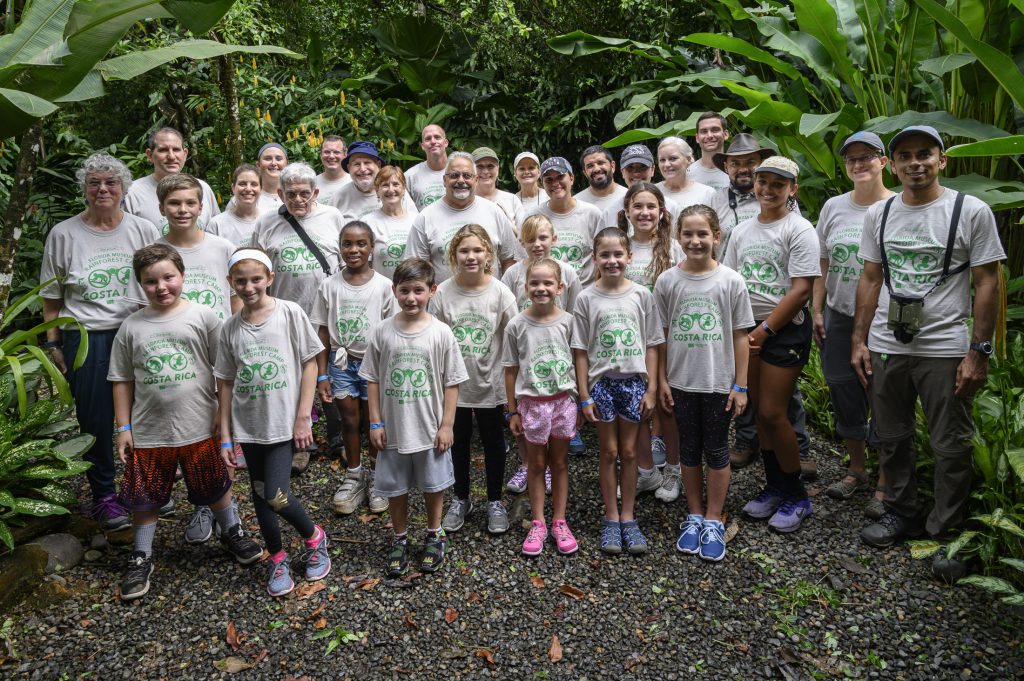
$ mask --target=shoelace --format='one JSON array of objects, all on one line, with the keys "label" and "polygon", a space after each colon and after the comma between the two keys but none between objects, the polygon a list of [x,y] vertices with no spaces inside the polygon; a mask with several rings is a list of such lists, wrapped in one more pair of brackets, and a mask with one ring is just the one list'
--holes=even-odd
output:
[{"label": "shoelace", "polygon": [[683,535],[696,535],[700,532],[701,524],[696,522],[684,521],[680,526]]},{"label": "shoelace", "polygon": [[778,512],[784,515],[789,515],[795,513],[798,503],[797,501],[790,500],[785,498],[781,503],[778,509]]},{"label": "shoelace", "polygon": [[274,565],[271,579],[276,580],[287,574],[289,569],[289,565],[287,560],[282,560],[281,562]]},{"label": "shoelace", "polygon": [[465,509],[468,505],[468,502],[461,499],[455,498],[452,502],[450,509],[450,513],[458,515],[464,515]]},{"label": "shoelace", "polygon": [[565,541],[570,537],[571,533],[568,527],[567,523],[561,522],[563,523],[557,523],[552,525],[552,531],[555,535],[558,542]]},{"label": "shoelace", "polygon": [[212,523],[213,515],[212,510],[204,507],[194,514],[189,521],[188,526],[190,528],[200,525],[203,517],[208,515],[211,519]]},{"label": "shoelace", "polygon": [[489,502],[489,508],[492,513],[496,515],[503,516],[507,516],[507,510],[500,501]]},{"label": "shoelace", "polygon": [[511,483],[517,486],[524,484],[527,478],[527,471],[523,468],[519,468],[510,480],[510,484]]},{"label": "shoelace", "polygon": [[724,543],[724,535],[721,529],[716,525],[709,525],[704,525],[700,535],[700,541],[702,544],[706,544],[714,542],[720,543]]},{"label": "shoelace", "polygon": [[611,543],[618,543],[614,541],[620,538],[620,529],[619,525],[611,526],[606,525],[601,527],[601,545],[605,546]]},{"label": "shoelace", "polygon": [[540,525],[532,525],[528,533],[527,542],[542,542],[545,537],[546,532],[544,527]]},{"label": "shoelace", "polygon": [[99,500],[93,507],[91,514],[96,520],[103,520],[109,518],[114,518],[124,516],[125,512],[114,496],[112,495]]},{"label": "shoelace", "polygon": [[626,542],[631,544],[638,543],[647,543],[638,525],[627,525],[623,524],[622,529],[623,538]]},{"label": "shoelace", "polygon": [[[763,503],[769,500],[778,496],[775,492],[771,490],[766,488],[758,495],[754,501],[759,503]],[[782,503],[784,504],[789,502],[783,501]]]}]

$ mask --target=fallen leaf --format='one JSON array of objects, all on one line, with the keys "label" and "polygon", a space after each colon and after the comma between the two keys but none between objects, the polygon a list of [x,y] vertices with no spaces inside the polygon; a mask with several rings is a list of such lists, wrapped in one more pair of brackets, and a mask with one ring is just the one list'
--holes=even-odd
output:
[{"label": "fallen leaf", "polygon": [[316,618],[326,608],[327,604],[323,603],[317,607],[307,616],[307,620],[312,620]]},{"label": "fallen leaf", "polygon": [[382,529],[393,529],[393,525],[391,521],[389,521],[384,525],[383,525]]},{"label": "fallen leaf", "polygon": [[739,525],[737,521],[733,520],[728,525],[724,534],[724,540],[727,544],[736,537],[739,531]]},{"label": "fallen leaf", "polygon": [[652,623],[660,620],[660,613],[655,612],[647,617],[646,620],[647,623]]},{"label": "fallen leaf", "polygon": [[327,621],[326,617],[323,617],[318,620],[313,625],[315,629],[320,630],[325,629],[327,625]]},{"label": "fallen leaf", "polygon": [[334,472],[339,472],[340,468],[340,460],[333,460],[330,465],[330,469]]},{"label": "fallen leaf", "polygon": [[860,575],[864,575],[869,574],[870,570],[868,568],[852,559],[845,558],[840,560],[840,565],[849,572]]},{"label": "fallen leaf", "polygon": [[810,487],[806,490],[808,497],[812,498],[817,496],[821,493],[822,489],[821,487]]},{"label": "fallen leaf", "polygon": [[254,668],[255,664],[247,660],[235,656],[231,656],[221,660],[215,661],[214,666],[220,670],[231,674]]},{"label": "fallen leaf", "polygon": [[481,600],[481,596],[476,592],[471,592],[468,598],[468,603],[474,603]]},{"label": "fallen leaf", "polygon": [[396,674],[407,675],[411,675],[415,672],[405,669],[397,665],[392,671]]},{"label": "fallen leaf", "polygon": [[449,624],[453,623],[458,617],[458,611],[453,608],[448,607],[450,608],[446,608],[444,616],[445,622]]},{"label": "fallen leaf", "polygon": [[241,642],[237,634],[236,628],[232,620],[228,622],[226,634],[226,642],[233,650],[238,651]]},{"label": "fallen leaf", "polygon": [[347,584],[357,580],[362,580],[368,577],[365,575],[358,575],[356,576],[342,576],[341,578],[343,582]]},{"label": "fallen leaf", "polygon": [[295,598],[304,599],[325,589],[327,584],[323,581],[317,581],[315,582],[306,582],[296,587],[293,593]]},{"label": "fallen leaf", "polygon": [[410,572],[401,578],[403,581],[410,582],[423,576],[423,572]]},{"label": "fallen leaf", "polygon": [[268,653],[268,649],[265,648],[260,650],[260,651],[253,660],[254,666],[259,664],[267,657]]},{"label": "fallen leaf", "polygon": [[407,627],[411,629],[418,629],[418,626],[414,620],[414,613],[406,611],[404,619],[404,622]]},{"label": "fallen leaf", "polygon": [[647,638],[645,634],[642,629],[637,628],[635,631],[636,634],[641,643],[647,643]]},{"label": "fallen leaf", "polygon": [[738,643],[734,646],[739,652],[746,653],[749,651],[750,647],[747,643]]},{"label": "fallen leaf", "polygon": [[490,666],[494,665],[493,651],[486,649],[480,648],[475,651],[475,656],[480,658],[484,658]]},{"label": "fallen leaf", "polygon": [[367,514],[363,514],[359,515],[357,519],[363,524],[367,524],[379,516]]},{"label": "fallen leaf", "polygon": [[531,582],[533,586],[539,589],[545,588],[545,582],[543,578],[538,575],[533,575],[531,578]]},{"label": "fallen leaf", "polygon": [[647,658],[642,656],[638,653],[634,652],[627,658],[623,664],[626,671],[632,671],[635,666],[647,662]]},{"label": "fallen leaf", "polygon": [[466,566],[459,568],[460,574],[464,576],[472,575],[473,569],[467,566]]},{"label": "fallen leaf", "polygon": [[351,589],[369,591],[376,587],[379,583],[383,581],[383,578],[370,578],[368,577],[355,584],[350,586]]},{"label": "fallen leaf", "polygon": [[561,593],[575,600],[581,600],[584,596],[584,592],[580,589],[564,583],[560,588]]},{"label": "fallen leaf", "polygon": [[552,638],[548,653],[549,660],[553,663],[559,662],[563,656],[562,646],[557,635],[552,635]]},{"label": "fallen leaf", "polygon": [[93,621],[89,619],[83,619],[79,621],[82,628],[87,628],[94,623],[93,622]]}]

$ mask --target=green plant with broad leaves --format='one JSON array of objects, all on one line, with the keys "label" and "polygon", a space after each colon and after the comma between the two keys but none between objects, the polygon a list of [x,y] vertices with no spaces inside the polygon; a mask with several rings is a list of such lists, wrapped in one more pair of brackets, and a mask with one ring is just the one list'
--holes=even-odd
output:
[{"label": "green plant with broad leaves", "polygon": [[60,482],[64,479],[82,473],[92,465],[79,458],[95,442],[92,435],[79,435],[57,441],[77,430],[78,424],[73,415],[72,399],[67,382],[45,352],[37,344],[37,340],[47,329],[57,325],[78,325],[84,339],[74,360],[76,369],[84,362],[88,349],[87,335],[74,319],[63,317],[25,329],[17,329],[14,320],[34,303],[39,304],[39,293],[45,283],[12,303],[4,312],[0,327],[0,396],[0,541],[12,549],[15,541],[10,526],[22,524],[28,517],[66,514],[77,499],[76,493]]}]

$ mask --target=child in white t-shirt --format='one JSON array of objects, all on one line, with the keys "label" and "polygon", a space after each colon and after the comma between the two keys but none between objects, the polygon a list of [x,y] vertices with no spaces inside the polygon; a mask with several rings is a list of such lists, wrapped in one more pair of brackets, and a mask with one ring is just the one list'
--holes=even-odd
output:
[{"label": "child in white t-shirt", "polygon": [[[655,407],[657,391],[658,346],[664,343],[661,323],[651,292],[627,278],[625,274],[631,258],[630,240],[624,231],[610,226],[600,231],[594,239],[593,256],[598,280],[581,294],[576,303],[572,343],[583,418],[596,424],[600,446],[599,479],[605,510],[601,526],[601,551],[616,555],[625,550],[632,554],[646,553],[648,544],[635,519],[634,511],[637,483],[636,445],[641,421],[648,419]],[[621,512],[616,497],[616,482],[621,482]]]},{"label": "child in white t-shirt", "polygon": [[313,440],[310,415],[317,374],[316,355],[323,349],[310,322],[297,303],[271,297],[267,291],[274,281],[273,265],[267,253],[255,248],[238,249],[227,263],[232,286],[244,307],[223,325],[215,370],[218,388],[221,447],[235,464],[233,441],[240,442],[248,467],[257,519],[270,557],[267,589],[271,596],[282,596],[294,590],[289,557],[283,546],[278,516],[284,518],[304,539],[299,562],[305,564],[305,578],[310,582],[326,578],[331,566],[326,532],[309,518],[300,501],[289,492],[293,452],[308,450]]},{"label": "child in white t-shirt", "polygon": [[149,578],[153,570],[152,547],[159,510],[169,499],[179,465],[183,473],[191,503],[210,507],[221,529],[221,540],[240,563],[246,565],[259,559],[263,551],[244,532],[232,503],[231,481],[225,452],[219,452],[214,435],[216,408],[213,369],[221,323],[214,312],[181,297],[186,270],[181,255],[168,245],[154,244],[134,252],[133,272],[150,304],[126,318],[115,336],[107,378],[112,383],[117,434],[117,452],[125,467],[120,502],[132,512],[134,528],[133,550],[121,583],[121,598],[126,601],[143,597],[150,588]]},{"label": "child in white t-shirt", "polygon": [[227,210],[213,217],[206,226],[205,230],[209,233],[225,238],[237,247],[249,245],[260,213],[259,201],[261,194],[261,176],[258,168],[251,164],[241,164],[232,173],[232,198]]},{"label": "child in white t-shirt", "polygon": [[[721,561],[725,555],[723,512],[730,479],[728,440],[731,419],[744,411],[747,401],[746,375],[749,356],[747,334],[754,322],[744,281],[736,272],[715,262],[715,251],[722,238],[716,212],[708,206],[698,204],[682,210],[679,219],[679,242],[686,251],[686,260],[665,273],[656,281],[654,294],[660,313],[667,343],[659,365],[659,398],[666,412],[674,413],[679,437],[683,484],[689,511],[676,545],[678,550],[711,561]],[[702,457],[707,466],[707,506],[703,505]]]},{"label": "child in white t-shirt", "polygon": [[387,577],[399,577],[408,568],[410,547],[407,537],[409,490],[416,487],[423,493],[427,516],[427,537],[419,568],[425,572],[436,572],[445,562],[446,536],[441,521],[444,491],[454,483],[451,449],[454,439],[453,428],[459,395],[459,385],[467,380],[467,373],[453,331],[426,310],[436,290],[434,269],[428,261],[412,258],[399,264],[393,275],[393,289],[400,310],[375,328],[370,337],[359,375],[368,382],[368,402],[371,444],[379,451],[375,477],[375,492],[387,499],[395,537],[388,558]]}]

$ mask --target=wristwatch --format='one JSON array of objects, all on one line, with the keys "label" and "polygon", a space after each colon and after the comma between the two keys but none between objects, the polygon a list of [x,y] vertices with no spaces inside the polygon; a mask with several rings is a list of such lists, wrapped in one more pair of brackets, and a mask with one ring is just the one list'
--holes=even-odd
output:
[{"label": "wristwatch", "polygon": [[971,342],[969,348],[978,352],[990,358],[994,351],[994,348],[991,341],[986,340],[979,342]]}]

